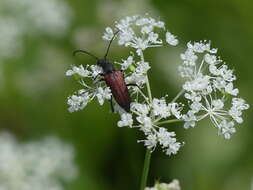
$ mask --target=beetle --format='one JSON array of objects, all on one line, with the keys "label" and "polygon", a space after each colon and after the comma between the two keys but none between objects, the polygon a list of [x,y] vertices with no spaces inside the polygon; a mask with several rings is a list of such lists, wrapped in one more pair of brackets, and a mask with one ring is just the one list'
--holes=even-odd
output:
[{"label": "beetle", "polygon": [[[116,70],[113,65],[107,58],[108,53],[112,42],[116,36],[119,31],[115,32],[111,40],[110,41],[105,54],[103,58],[101,59],[100,59],[94,55],[89,52],[82,50],[75,50],[73,53],[74,56],[77,53],[82,53],[87,54],[91,56],[97,60],[97,66],[98,64],[101,68],[102,66],[103,73],[98,74],[103,77],[102,80],[104,80],[106,84],[110,89],[115,100],[121,108],[123,108],[126,112],[130,112],[130,107],[131,99],[127,86],[133,86],[133,84],[129,84],[127,85],[124,78],[124,74],[122,70]],[[113,113],[114,111],[112,104],[112,97],[110,101],[111,102],[111,106]]]}]

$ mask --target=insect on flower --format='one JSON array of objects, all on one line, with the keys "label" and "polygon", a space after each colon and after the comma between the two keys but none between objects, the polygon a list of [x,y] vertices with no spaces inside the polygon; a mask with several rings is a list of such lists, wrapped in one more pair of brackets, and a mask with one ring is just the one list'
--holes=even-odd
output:
[{"label": "insect on flower", "polygon": [[[97,60],[97,65],[101,67],[103,71],[103,72],[98,74],[94,79],[96,79],[98,75],[102,76],[102,79],[98,82],[104,81],[107,83],[106,84],[110,89],[114,98],[121,108],[122,107],[125,111],[130,112],[130,106],[131,100],[129,92],[127,86],[130,85],[135,85],[133,84],[128,84],[128,85],[125,83],[124,74],[122,70],[115,70],[114,66],[113,65],[107,58],[108,53],[112,42],[116,36],[119,31],[118,31],[114,33],[114,34],[108,45],[107,50],[103,58],[101,59],[100,59],[94,55],[89,52],[82,50],[75,50],[73,53],[74,56],[77,53],[83,53],[87,54],[91,56]],[[111,105],[112,111],[114,111],[112,103],[112,97],[110,101]]]}]

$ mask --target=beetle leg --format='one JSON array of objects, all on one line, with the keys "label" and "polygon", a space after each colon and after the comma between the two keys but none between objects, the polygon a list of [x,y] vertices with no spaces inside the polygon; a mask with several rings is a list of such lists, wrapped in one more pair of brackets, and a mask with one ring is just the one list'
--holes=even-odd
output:
[{"label": "beetle leg", "polygon": [[104,76],[104,74],[103,73],[99,73],[99,74],[95,76],[93,80],[95,81],[96,80],[98,76]]},{"label": "beetle leg", "polygon": [[112,97],[111,95],[110,104],[112,112],[113,114],[114,112],[114,110]]},{"label": "beetle leg", "polygon": [[104,74],[102,73],[100,73],[94,77],[94,79],[95,83],[93,84],[101,83],[99,82],[105,81],[104,78],[100,78],[97,82],[96,80],[98,76],[104,76]]},{"label": "beetle leg", "polygon": [[133,86],[138,87],[139,91],[140,90],[142,89],[136,84],[131,83],[126,85],[127,86]]}]

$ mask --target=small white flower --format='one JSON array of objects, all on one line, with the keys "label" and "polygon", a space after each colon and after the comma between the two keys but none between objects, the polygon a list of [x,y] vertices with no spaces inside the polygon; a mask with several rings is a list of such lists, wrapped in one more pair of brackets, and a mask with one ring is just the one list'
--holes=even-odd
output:
[{"label": "small white flower", "polygon": [[98,76],[99,74],[103,73],[103,72],[102,68],[97,65],[91,65],[90,68],[92,73],[92,77],[94,78]]},{"label": "small white flower", "polygon": [[205,54],[204,58],[205,62],[211,65],[214,65],[219,63],[220,61],[216,59],[218,58],[214,55],[210,55],[208,52],[207,54]]},{"label": "small white flower", "polygon": [[176,154],[180,148],[181,147],[181,143],[177,142],[175,136],[176,136],[175,132],[169,132],[164,128],[159,128],[159,132],[157,134],[157,138],[160,144],[164,150],[166,155]]},{"label": "small white flower", "polygon": [[122,120],[118,121],[118,127],[130,126],[130,128],[133,124],[133,122],[132,115],[128,113],[125,113],[121,114],[121,119]]},{"label": "small white flower", "polygon": [[106,27],[105,32],[102,38],[105,40],[109,40],[108,41],[112,39],[114,34],[112,29],[110,27]]},{"label": "small white flower", "polygon": [[180,119],[182,116],[181,112],[182,108],[183,107],[180,107],[178,103],[172,103],[168,104],[168,109],[169,109],[171,114],[173,115],[178,119]]},{"label": "small white flower", "polygon": [[158,99],[154,98],[153,101],[152,105],[154,114],[156,116],[160,116],[162,118],[166,118],[171,115],[170,112],[170,110],[165,100],[166,99]]},{"label": "small white flower", "polygon": [[147,72],[151,67],[150,67],[148,62],[140,62],[136,64],[138,64],[138,65],[135,71],[136,73],[141,74],[146,74]]},{"label": "small white flower", "polygon": [[177,153],[182,145],[180,142],[176,142],[176,139],[172,141],[167,149],[165,150],[165,154],[171,156],[169,155],[175,154],[173,155],[177,154]]},{"label": "small white flower", "polygon": [[105,100],[109,100],[111,97],[111,92],[109,87],[105,88],[99,87],[97,90],[97,94],[96,94],[98,101],[100,105],[103,105]]},{"label": "small white flower", "polygon": [[175,38],[177,37],[169,32],[166,32],[166,42],[171,45],[174,46],[178,45],[179,41],[178,43],[178,39]]},{"label": "small white flower", "polygon": [[125,80],[127,84],[135,84],[139,86],[141,86],[146,83],[146,75],[140,74],[136,72],[133,72],[130,76],[126,77]]},{"label": "small white flower", "polygon": [[185,122],[184,124],[184,128],[187,129],[191,127],[193,127],[191,128],[195,127],[197,119],[195,115],[194,116],[195,112],[196,111],[190,110],[186,113],[188,114],[183,115],[183,117],[182,117]]},{"label": "small white flower", "polygon": [[69,96],[68,99],[67,103],[70,107],[67,109],[71,112],[77,111],[83,109],[87,104],[89,99],[89,95],[90,94],[86,93],[85,94],[81,96],[75,95]]},{"label": "small white flower", "polygon": [[168,183],[156,183],[154,187],[146,187],[145,190],[181,190],[181,188],[178,180],[174,179],[171,183],[167,184]]},{"label": "small white flower", "polygon": [[157,39],[159,38],[159,35],[157,33],[151,32],[150,32],[148,36],[148,41],[149,41],[154,44],[162,44],[162,40]]},{"label": "small white flower", "polygon": [[249,105],[244,102],[246,101],[241,98],[233,98],[232,101],[232,106],[229,111],[230,112],[228,112],[231,117],[238,123],[242,123],[243,121],[242,116],[241,118],[242,112],[242,111],[248,109],[249,107]]},{"label": "small white flower", "polygon": [[228,83],[225,87],[225,91],[230,94],[234,96],[237,96],[239,92],[240,91],[236,88],[235,90],[233,87],[233,83]]},{"label": "small white flower", "polygon": [[146,116],[139,116],[135,118],[137,119],[136,120],[142,125],[138,126],[140,127],[140,131],[141,130],[146,134],[150,133],[152,129],[152,121],[150,117]]},{"label": "small white flower", "polygon": [[207,88],[209,85],[209,81],[210,77],[208,76],[204,76],[200,74],[196,76],[195,77],[192,81],[188,81],[183,85],[183,89],[185,89],[187,91],[201,91],[207,89]]},{"label": "small white flower", "polygon": [[225,139],[229,139],[231,138],[231,134],[235,133],[236,131],[236,129],[234,127],[234,123],[233,121],[229,122],[228,122],[225,120],[223,120],[220,124],[219,126],[220,130],[220,132],[223,136],[224,134]]},{"label": "small white flower", "polygon": [[154,149],[156,147],[157,143],[157,139],[156,135],[152,134],[148,135],[146,140],[144,140],[144,145],[149,149]]},{"label": "small white flower", "polygon": [[173,138],[176,134],[173,132],[169,132],[164,128],[160,127],[158,132],[157,135],[158,140],[161,146],[164,148],[168,147],[169,145],[175,142],[175,138]]},{"label": "small white flower", "polygon": [[123,60],[123,63],[121,65],[122,70],[126,70],[129,66],[133,64],[133,56],[129,56],[126,60]]},{"label": "small white flower", "polygon": [[131,110],[134,112],[138,113],[138,115],[144,115],[144,116],[148,114],[150,110],[150,106],[146,105],[147,104],[133,103],[131,106]]},{"label": "small white flower", "polygon": [[88,77],[90,74],[90,70],[89,72],[86,68],[85,70],[84,68],[81,64],[79,67],[73,66],[72,69],[71,69],[66,72],[66,76],[71,76],[75,74],[77,74],[82,77]]}]

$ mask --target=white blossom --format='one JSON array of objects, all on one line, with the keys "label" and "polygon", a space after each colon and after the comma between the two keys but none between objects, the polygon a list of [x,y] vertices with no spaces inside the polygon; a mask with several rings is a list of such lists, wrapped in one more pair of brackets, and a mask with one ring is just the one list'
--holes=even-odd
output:
[{"label": "white blossom", "polygon": [[181,119],[182,115],[181,113],[182,107],[183,106],[181,106],[177,103],[173,102],[175,103],[170,103],[168,104],[168,108],[171,114],[172,115],[176,117],[177,119]]},{"label": "white blossom", "polygon": [[153,127],[152,125],[153,125],[151,118],[147,116],[139,116],[135,118],[137,119],[136,120],[142,125],[139,125],[140,129],[141,130],[146,134],[152,133],[151,132],[151,131]]},{"label": "white blossom", "polygon": [[145,190],[181,190],[181,188],[178,180],[174,179],[171,183],[167,184],[168,183],[156,183],[154,187],[146,187]]},{"label": "white blossom", "polygon": [[121,65],[122,70],[126,70],[131,64],[132,66],[134,59],[133,61],[133,56],[129,56],[126,60],[123,60],[123,63]]},{"label": "white blossom", "polygon": [[78,173],[77,169],[74,163],[74,151],[72,146],[61,142],[58,138],[54,137],[47,137],[39,141],[30,142],[24,143],[19,143],[11,134],[7,133],[0,133],[0,179],[1,177],[0,189],[12,190],[16,189],[21,190],[41,190],[45,189],[45,187],[49,190],[63,190],[64,188],[61,182],[69,182],[76,178]]},{"label": "white blossom", "polygon": [[[113,27],[107,27],[103,36],[103,40],[111,40],[116,31],[118,32],[115,38],[120,46],[129,47],[134,49],[127,58],[121,60],[121,62],[114,61],[116,68],[122,69],[129,93],[131,97],[131,101],[130,110],[127,112],[116,103],[114,107],[116,111],[120,114],[120,119],[117,123],[118,127],[128,127],[137,129],[142,132],[144,137],[136,142],[142,142],[149,150],[154,151],[156,147],[160,147],[166,155],[175,155],[183,144],[177,140],[175,132],[161,126],[167,124],[178,121],[183,121],[184,128],[192,128],[196,126],[198,121],[209,117],[212,124],[218,129],[218,133],[229,139],[236,130],[234,124],[243,122],[242,115],[242,111],[248,109],[249,105],[242,99],[237,97],[239,93],[238,89],[234,87],[234,82],[236,78],[231,69],[216,55],[217,49],[211,47],[210,42],[204,41],[187,43],[187,50],[180,55],[182,62],[178,69],[180,75],[185,81],[179,94],[171,101],[167,101],[167,96],[160,98],[152,98],[149,80],[147,75],[153,64],[144,59],[145,49],[153,47],[161,47],[164,43],[174,46],[178,44],[177,38],[166,29],[164,22],[152,18],[147,15],[143,16],[134,15],[136,16],[128,16],[116,22]],[[96,98],[101,106],[105,100],[108,100],[114,96],[110,91],[110,87],[103,81],[103,71],[101,67],[97,65],[86,65],[85,67],[81,66],[74,66],[66,72],[66,76],[78,75],[78,82],[82,85],[82,89],[78,91],[68,98],[69,111],[76,111],[84,108],[86,104]],[[187,104],[185,105],[177,101],[181,94],[186,100]],[[165,40],[160,34],[164,32]],[[232,106],[228,107],[231,102]]]},{"label": "white blossom", "polygon": [[75,66],[74,66],[69,70],[67,70],[66,75],[67,76],[71,76],[75,74],[77,74],[82,77],[88,77],[90,74],[90,70],[89,72],[86,68],[85,70],[84,68],[81,64],[79,67]]},{"label": "white blossom", "polygon": [[232,121],[229,122],[225,120],[224,120],[219,124],[220,134],[224,135],[225,139],[230,139],[231,135],[232,134],[236,132],[236,129],[234,127],[234,122]]},{"label": "white blossom", "polygon": [[159,116],[163,118],[166,118],[170,116],[171,115],[170,110],[165,100],[166,99],[160,99],[154,98],[153,101],[152,105],[153,107],[153,111],[155,116]]},{"label": "white blossom", "polygon": [[[79,67],[75,66],[73,66],[66,72],[66,76],[78,75],[81,79],[79,79],[79,83],[81,84],[83,88],[79,90],[72,95],[68,97],[67,105],[71,106],[67,109],[71,112],[73,112],[84,109],[85,106],[96,97],[100,105],[103,105],[105,100],[110,100],[111,98],[111,93],[110,88],[105,85],[106,84],[95,80],[95,78],[98,78],[99,74],[102,73],[102,69],[99,66],[95,65],[88,65],[84,68],[81,64]],[[90,80],[92,80],[92,85],[90,85]]]},{"label": "white blossom", "polygon": [[233,98],[232,101],[232,106],[229,111],[228,114],[238,123],[242,123],[243,121],[242,116],[241,118],[242,112],[243,110],[247,110],[249,107],[248,103],[247,105],[244,99],[240,98]]},{"label": "white blossom", "polygon": [[109,100],[111,97],[111,92],[109,87],[104,88],[100,87],[97,89],[96,97],[97,96],[98,101],[100,105],[103,105],[105,100]]},{"label": "white blossom", "polygon": [[177,37],[169,32],[166,32],[166,42],[171,45],[174,46],[178,45],[179,41],[178,43],[178,39],[175,38]]},{"label": "white blossom", "polygon": [[[135,48],[137,56],[133,53],[125,59],[122,59],[122,62],[116,62],[124,72],[125,78],[125,82],[128,84],[137,84],[139,88],[129,87],[129,89],[131,96],[136,95],[136,101],[131,102],[131,108],[130,113],[126,113],[124,110],[116,108],[121,117],[117,124],[119,127],[123,127],[127,126],[137,128],[145,134],[145,140],[138,140],[138,142],[143,142],[148,149],[154,150],[157,145],[161,146],[166,155],[176,154],[182,144],[178,142],[175,137],[175,132],[169,132],[167,129],[158,127],[160,121],[171,118],[175,118],[180,119],[182,116],[181,112],[182,106],[175,102],[167,103],[165,98],[160,99],[156,98],[148,101],[149,98],[141,90],[147,82],[147,73],[151,68],[151,64],[144,60],[143,51],[150,47],[157,47],[163,45],[162,37],[159,35],[158,30],[165,31],[165,25],[162,21],[158,21],[147,16],[128,16],[115,23],[115,27],[107,27],[103,36],[103,40],[111,40],[115,32],[119,31],[115,37],[118,42],[118,44],[127,47]],[[104,82],[98,83],[92,82],[97,85],[91,86],[85,81],[94,79],[102,72],[98,66],[92,65],[87,67],[79,66],[77,70],[75,66],[67,72],[68,77],[74,74],[77,74],[83,78],[79,81],[84,88],[79,101],[72,105],[74,111],[75,110],[82,109],[82,98],[90,101],[95,97],[97,97],[100,104],[102,105],[105,99],[109,99],[111,96],[110,92],[104,93],[106,88],[108,88]],[[176,45],[178,41],[175,36],[167,32],[166,36],[167,36],[166,42]],[[144,100],[144,102],[137,101],[139,98]]]},{"label": "white blossom", "polygon": [[139,115],[147,115],[150,111],[150,106],[146,104],[134,103],[131,105],[131,110]]},{"label": "white blossom", "polygon": [[82,109],[87,105],[89,98],[89,94],[87,93],[84,94],[79,96],[77,95],[72,95],[68,97],[68,99],[67,103],[70,107],[67,109],[71,112],[77,111]]},{"label": "white blossom", "polygon": [[139,140],[139,142],[144,142],[144,145],[148,148],[152,150],[159,144],[167,155],[176,154],[181,146],[183,144],[179,142],[178,143],[175,137],[176,136],[175,132],[168,132],[166,128],[161,127],[157,127],[156,123],[165,118],[176,115],[181,115],[180,110],[177,108],[178,104],[176,103],[166,103],[165,97],[160,99],[154,98],[151,105],[136,103],[132,104],[131,111],[138,116],[135,117],[139,124],[133,126],[139,128],[147,136],[145,140]]},{"label": "white blossom", "polygon": [[118,127],[128,126],[132,126],[133,124],[133,122],[132,115],[127,113],[123,113],[122,115],[121,113],[121,119],[122,120],[118,121]]},{"label": "white blossom", "polygon": [[[219,134],[223,134],[226,139],[230,138],[231,134],[235,133],[234,122],[241,123],[243,122],[242,116],[242,111],[248,109],[249,105],[242,99],[238,98],[234,98],[230,97],[239,95],[239,90],[235,88],[233,83],[236,79],[236,78],[232,71],[228,67],[220,58],[216,56],[217,49],[211,48],[210,42],[202,42],[187,43],[188,49],[181,56],[183,63],[179,66],[180,75],[186,80],[182,87],[185,91],[185,98],[187,98],[189,102],[189,106],[190,110],[182,117],[185,121],[184,128],[195,127],[197,121],[199,121],[207,117],[209,117],[214,126],[219,129]],[[232,102],[232,107],[228,111],[227,105]]]},{"label": "white blossom", "polygon": [[[128,47],[129,46],[135,48],[138,55],[140,55],[142,51],[150,47],[155,47],[160,46],[163,44],[163,40],[160,38],[159,33],[156,32],[156,28],[157,29],[164,31],[165,27],[165,26],[164,22],[155,19],[147,16],[143,16],[136,15],[132,16],[128,16],[116,22],[115,27],[115,31],[119,31],[118,40],[118,44],[121,45]],[[179,43],[175,36],[167,32],[166,35],[166,41],[173,46]],[[106,28],[106,30],[103,37],[105,40],[109,40],[111,36],[112,32],[112,29]]]},{"label": "white blossom", "polygon": [[108,41],[112,39],[114,34],[112,29],[110,27],[106,27],[105,32],[102,38],[105,40],[109,40]]},{"label": "white blossom", "polygon": [[36,0],[1,0],[0,13],[0,58],[7,58],[9,59],[16,56],[20,56],[23,52],[21,51],[24,49],[26,36],[55,36],[59,37],[65,34],[69,28],[72,18],[72,10],[66,2],[59,0],[42,0],[44,1]]}]

